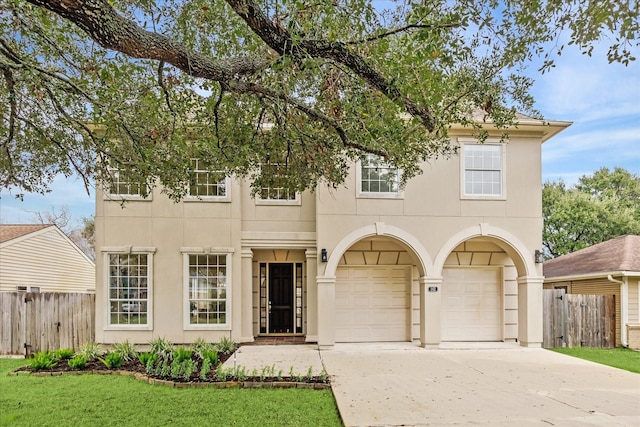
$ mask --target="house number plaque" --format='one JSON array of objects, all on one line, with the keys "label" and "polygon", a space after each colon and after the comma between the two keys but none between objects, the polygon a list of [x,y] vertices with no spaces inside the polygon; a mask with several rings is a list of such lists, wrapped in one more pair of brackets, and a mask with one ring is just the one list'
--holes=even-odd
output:
[{"label": "house number plaque", "polygon": [[429,287],[428,288],[428,292],[436,292],[438,291],[438,287],[436,286],[431,286]]}]

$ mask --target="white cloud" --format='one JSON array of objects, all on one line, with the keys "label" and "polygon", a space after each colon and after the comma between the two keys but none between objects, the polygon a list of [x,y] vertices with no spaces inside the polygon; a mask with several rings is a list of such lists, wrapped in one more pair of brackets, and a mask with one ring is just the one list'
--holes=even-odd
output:
[{"label": "white cloud", "polygon": [[615,160],[621,160],[640,159],[640,134],[638,129],[632,127],[626,128],[609,128],[604,126],[596,129],[580,128],[574,133],[561,134],[547,142],[543,146],[542,155],[543,163],[551,163],[578,156],[591,155],[596,156],[604,160],[610,159]]},{"label": "white cloud", "polygon": [[628,66],[616,63],[611,64],[607,62],[605,48],[602,46],[594,50],[593,56],[582,55],[574,48],[568,50],[560,57],[556,59],[556,67],[543,75],[531,73],[535,81],[533,93],[537,101],[537,107],[546,117],[561,120],[571,120],[584,122],[606,118],[625,116],[640,117],[640,61],[634,61]]}]

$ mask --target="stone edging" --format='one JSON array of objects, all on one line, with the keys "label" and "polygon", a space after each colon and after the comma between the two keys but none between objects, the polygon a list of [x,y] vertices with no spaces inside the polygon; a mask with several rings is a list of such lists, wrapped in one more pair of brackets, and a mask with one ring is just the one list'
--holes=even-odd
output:
[{"label": "stone edging", "polygon": [[69,375],[95,374],[100,375],[109,375],[126,376],[153,385],[160,385],[175,388],[215,388],[219,389],[230,388],[279,388],[277,389],[292,388],[322,390],[331,388],[330,384],[281,381],[262,382],[250,381],[203,382],[177,382],[149,377],[142,373],[123,370],[115,370],[111,371],[99,370],[88,370],[84,371],[76,371],[54,372],[40,371],[36,372],[26,371],[17,371],[9,372],[9,375],[20,376],[27,375],[41,377]]}]

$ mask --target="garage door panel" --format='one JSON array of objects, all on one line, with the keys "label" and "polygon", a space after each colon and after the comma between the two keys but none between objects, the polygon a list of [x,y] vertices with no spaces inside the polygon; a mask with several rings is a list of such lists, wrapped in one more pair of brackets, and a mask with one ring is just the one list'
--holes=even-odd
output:
[{"label": "garage door panel", "polygon": [[442,301],[442,308],[441,312],[442,326],[442,341],[498,341],[502,339],[502,281],[500,269],[474,268],[447,268],[443,270]]},{"label": "garage door panel", "polygon": [[406,275],[408,270],[404,267],[396,268],[363,268],[346,267],[338,269],[336,285],[336,342],[376,341],[403,341],[408,339],[409,323],[410,289]]}]

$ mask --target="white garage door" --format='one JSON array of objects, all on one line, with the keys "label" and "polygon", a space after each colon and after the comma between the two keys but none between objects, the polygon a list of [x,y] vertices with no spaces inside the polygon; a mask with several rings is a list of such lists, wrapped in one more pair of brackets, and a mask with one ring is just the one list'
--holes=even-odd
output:
[{"label": "white garage door", "polygon": [[410,270],[406,267],[342,267],[337,270],[335,299],[336,305],[336,342],[356,342],[405,341],[409,340],[409,309],[410,301],[409,294],[410,286],[408,276]]},{"label": "white garage door", "polygon": [[445,268],[443,272],[441,326],[442,330],[441,341],[499,341],[503,340],[502,327],[502,284],[501,270],[496,268]]}]

